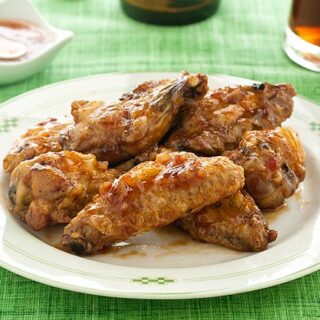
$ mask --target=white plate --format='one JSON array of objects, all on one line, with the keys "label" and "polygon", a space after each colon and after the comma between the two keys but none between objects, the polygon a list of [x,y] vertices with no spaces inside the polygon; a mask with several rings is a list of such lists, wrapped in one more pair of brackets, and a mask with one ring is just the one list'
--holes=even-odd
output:
[{"label": "white plate", "polygon": [[[58,250],[45,242],[54,242],[59,227],[45,233],[32,233],[8,212],[7,201],[8,174],[0,173],[0,266],[31,279],[50,285],[75,291],[108,296],[153,299],[178,299],[219,296],[249,291],[271,286],[292,280],[320,269],[320,199],[319,195],[320,173],[320,109],[313,103],[301,97],[296,97],[294,114],[287,124],[297,129],[304,144],[307,154],[307,176],[299,190],[288,202],[287,208],[267,215],[270,225],[279,232],[279,237],[266,251],[259,253],[240,253],[213,245],[194,242],[181,232],[168,228],[158,232],[153,232],[131,239],[121,247],[109,249],[106,253],[87,258],[77,257]],[[27,128],[42,119],[52,116],[61,116],[69,113],[71,101],[75,99],[104,99],[110,101],[116,98],[142,81],[176,76],[176,74],[160,73],[142,73],[140,74],[127,74],[101,75],[67,81],[44,87],[17,97],[1,105],[0,112],[0,158],[2,159],[15,138]],[[252,83],[248,80],[218,75],[210,77],[210,85],[214,88],[228,85]]]}]

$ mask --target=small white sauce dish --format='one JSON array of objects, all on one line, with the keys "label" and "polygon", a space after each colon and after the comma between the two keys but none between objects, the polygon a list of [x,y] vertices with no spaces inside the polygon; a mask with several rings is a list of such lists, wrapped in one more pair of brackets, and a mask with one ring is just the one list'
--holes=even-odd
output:
[{"label": "small white sauce dish", "polygon": [[70,31],[62,30],[58,29],[51,25],[46,21],[44,19],[30,0],[0,0],[0,20],[20,20],[34,25],[41,29],[44,32],[49,34],[51,38],[43,49],[28,58],[14,61],[4,60],[0,59],[0,85],[10,84],[26,78],[38,72],[55,57],[59,50],[73,38],[73,33]]}]

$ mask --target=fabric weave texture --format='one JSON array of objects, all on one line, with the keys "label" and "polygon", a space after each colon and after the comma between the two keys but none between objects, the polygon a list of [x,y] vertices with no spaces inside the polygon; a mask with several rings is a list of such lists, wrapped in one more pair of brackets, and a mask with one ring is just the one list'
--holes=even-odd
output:
[{"label": "fabric weave texture", "polygon": [[[283,82],[291,82],[300,94],[320,103],[320,74],[303,69],[289,60],[282,49],[283,36],[291,1],[267,0],[223,0],[219,9],[213,17],[203,22],[181,27],[166,27],[146,25],[132,20],[124,15],[117,0],[33,0],[43,14],[54,26],[74,31],[75,37],[71,43],[65,47],[51,64],[38,74],[17,84],[0,87],[0,102],[32,89],[58,81],[101,73],[121,72],[168,71],[177,72],[186,69],[192,72],[217,73],[276,83]],[[19,276],[0,268],[0,319],[10,320],[25,319],[32,320],[39,319],[152,319],[225,319],[320,319],[320,271],[297,280],[271,288],[243,294],[209,299],[170,301],[149,301],[101,297],[71,292],[43,285]]]}]

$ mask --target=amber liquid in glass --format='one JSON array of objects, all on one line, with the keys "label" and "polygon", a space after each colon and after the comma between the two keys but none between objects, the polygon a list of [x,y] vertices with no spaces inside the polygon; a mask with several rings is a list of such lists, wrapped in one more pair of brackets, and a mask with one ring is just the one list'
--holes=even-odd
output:
[{"label": "amber liquid in glass", "polygon": [[293,32],[306,41],[315,45],[320,46],[320,0],[294,0],[289,23],[291,28]]}]

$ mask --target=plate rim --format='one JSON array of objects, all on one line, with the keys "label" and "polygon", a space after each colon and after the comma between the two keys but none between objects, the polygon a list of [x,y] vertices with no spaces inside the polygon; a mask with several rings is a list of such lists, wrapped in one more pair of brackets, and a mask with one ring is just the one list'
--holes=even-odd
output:
[{"label": "plate rim", "polygon": [[39,276],[14,267],[0,260],[0,267],[1,267],[9,271],[33,281],[56,288],[78,293],[117,298],[135,299],[154,300],[175,300],[198,299],[233,295],[255,291],[268,288],[295,280],[320,270],[320,262],[312,266],[282,278],[277,279],[270,282],[266,282],[262,285],[258,284],[254,286],[236,290],[232,289],[226,289],[219,293],[215,289],[204,291],[183,293],[175,292],[170,295],[168,292],[163,293],[155,292],[148,292],[144,293],[140,292],[136,293],[130,292],[126,292],[122,293],[118,291],[107,290],[97,290],[81,286],[73,287],[68,284],[50,279]]}]

